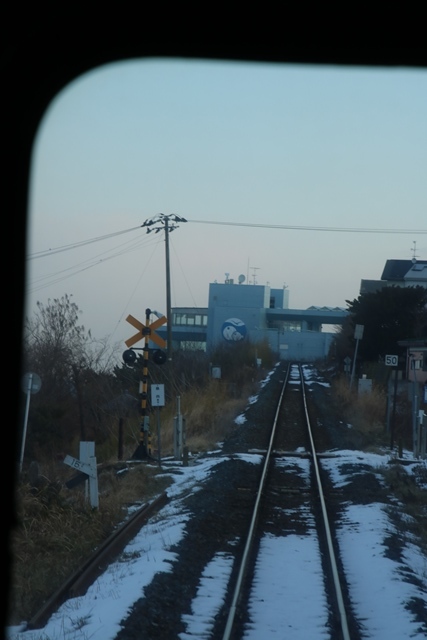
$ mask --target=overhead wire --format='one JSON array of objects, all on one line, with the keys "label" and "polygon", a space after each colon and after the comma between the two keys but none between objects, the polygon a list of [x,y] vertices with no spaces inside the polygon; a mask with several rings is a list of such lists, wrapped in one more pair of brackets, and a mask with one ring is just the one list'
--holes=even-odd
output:
[{"label": "overhead wire", "polygon": [[[143,246],[151,246],[153,237],[148,238],[145,232],[143,238],[133,239],[65,269],[39,277],[29,286],[29,292],[35,292],[64,280],[122,255],[138,250]],[[427,229],[357,228],[292,225],[240,222],[213,220],[200,220],[187,218],[186,222],[190,223],[265,229],[273,229],[326,232],[357,233],[393,234],[427,234]],[[31,260],[48,257],[95,243],[120,236],[144,228],[145,224],[81,241],[45,250],[28,255],[27,260]],[[174,248],[174,252],[183,273],[182,266]],[[194,303],[193,296],[187,280],[187,286]],[[142,276],[142,274],[135,287],[135,291]],[[156,244],[160,241],[157,237]]]},{"label": "overhead wire", "polygon": [[[137,240],[133,239],[111,249],[109,249],[91,258],[85,260],[65,269],[41,276],[34,280],[28,289],[32,292],[35,292],[53,284],[60,282],[68,278],[120,256],[138,250],[144,246],[149,246],[153,244],[152,238],[147,239],[145,233],[142,239],[140,236]],[[68,249],[75,248],[81,248],[85,243],[78,243],[74,246],[68,245]],[[38,257],[47,257],[55,254],[47,252],[43,255]],[[108,256],[112,251],[116,251]],[[107,238],[105,236],[99,239]],[[126,247],[119,250],[120,247]],[[106,255],[108,257],[100,257]],[[58,254],[58,251],[53,252]]]},{"label": "overhead wire", "polygon": [[310,231],[331,232],[365,233],[398,234],[427,234],[427,229],[391,229],[369,228],[356,228],[334,227],[309,226],[297,225],[285,225],[275,224],[235,222],[214,220],[195,220],[187,219],[187,222],[191,223],[210,224],[215,225],[273,229],[294,230]]},{"label": "overhead wire", "polygon": [[[153,250],[150,256],[146,262],[144,267],[142,270],[138,279],[130,296],[129,297],[124,309],[128,308],[130,305],[130,303],[134,297],[138,287],[140,284],[151,261],[155,252],[159,246],[159,242],[154,243]],[[113,336],[123,319],[124,313],[123,310],[112,332],[111,336]]]},{"label": "overhead wire", "polygon": [[112,233],[71,244],[67,245],[60,246],[53,249],[49,249],[31,254],[27,256],[27,260],[30,260],[44,257],[58,253],[71,250],[77,248],[100,241],[110,238],[118,236],[141,228],[141,224],[139,226],[117,232]]},{"label": "overhead wire", "polygon": [[178,253],[176,251],[174,246],[172,242],[170,242],[171,245],[174,252],[175,257],[179,265],[184,279],[195,308],[199,307],[195,301],[194,297],[187,279],[184,272],[181,261],[180,261]]}]

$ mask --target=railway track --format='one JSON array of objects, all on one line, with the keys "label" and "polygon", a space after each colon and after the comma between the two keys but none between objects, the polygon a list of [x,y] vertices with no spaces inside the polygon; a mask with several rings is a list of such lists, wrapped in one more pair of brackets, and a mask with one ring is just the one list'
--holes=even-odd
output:
[{"label": "railway track", "polygon": [[[159,571],[135,599],[133,606],[124,614],[116,640],[129,640],[143,637],[155,640],[206,638],[213,640],[262,640],[275,637],[290,640],[305,638],[327,640],[363,640],[363,617],[350,597],[351,585],[343,570],[335,529],[347,497],[333,486],[323,465],[334,464],[331,443],[326,430],[319,428],[315,405],[307,392],[307,369],[297,364],[290,364],[278,370],[260,395],[259,407],[247,412],[248,421],[233,432],[220,449],[209,456],[213,462],[210,473],[195,491],[187,490],[178,498],[174,513],[185,513],[186,526],[183,538],[170,548],[175,558],[170,565],[170,571]],[[125,543],[156,511],[161,521],[163,506],[173,504],[165,493],[151,508],[152,513],[142,511],[140,518],[129,525],[121,540],[110,539],[85,571],[77,572],[74,581],[31,621],[30,628],[39,628],[53,608],[67,597],[82,593],[110,558],[119,554]],[[223,564],[222,601],[210,614],[211,620],[204,625],[203,632],[190,621],[197,617],[198,595],[209,568],[220,557]],[[306,629],[317,632],[306,635]]]},{"label": "railway track", "polygon": [[[270,534],[286,537],[302,530],[307,531],[307,515],[300,519],[295,515],[302,510],[311,514],[312,527],[316,527],[319,553],[310,570],[315,568],[318,582],[324,583],[324,596],[331,615],[321,623],[331,630],[331,640],[353,640],[358,636],[350,634],[350,626],[355,627],[355,622],[349,619],[344,596],[345,582],[338,565],[331,525],[327,511],[315,440],[312,432],[302,368],[297,365],[289,365],[285,372],[269,432],[263,434],[268,440],[266,449],[262,450],[263,460],[259,479],[255,477],[250,487],[241,482],[247,489],[244,502],[240,495],[238,508],[242,511],[237,532],[241,542],[238,546],[224,607],[217,617],[217,623],[211,637],[226,640],[241,638],[258,638],[260,630],[251,626],[251,617],[259,618],[258,605],[267,610],[275,604],[268,602],[272,595],[256,591],[257,576],[263,571],[263,539]],[[120,554],[125,545],[154,512],[159,510],[167,502],[167,494],[162,494],[153,504],[144,506],[97,550],[93,557],[70,578],[29,622],[28,629],[39,629],[65,599],[82,595],[109,562]],[[277,592],[287,594],[286,606],[292,611],[290,590],[292,578],[284,567],[282,585],[276,584]],[[312,579],[310,574],[303,575],[301,565],[298,569],[300,580],[309,584]],[[287,512],[292,514],[289,522],[282,515]],[[301,469],[306,482],[301,482]],[[323,580],[319,580],[319,572],[324,574]],[[246,520],[249,524],[246,532],[244,528]],[[125,622],[123,638],[127,635]],[[177,602],[177,615],[181,613]],[[146,612],[140,614],[146,619]]]},{"label": "railway track", "polygon": [[168,500],[167,493],[162,493],[159,497],[149,503],[144,504],[131,515],[93,554],[76,572],[72,574],[46,602],[42,608],[31,618],[27,625],[27,630],[37,629],[42,627],[48,619],[67,599],[83,595],[87,589],[106,568],[110,562],[120,554],[126,545],[151,516],[164,506]]},{"label": "railway track", "polygon": [[[291,571],[286,571],[286,560],[279,576],[272,571],[275,576],[275,591],[286,595],[287,600],[276,604],[290,611],[288,636],[292,639],[292,628],[299,622],[292,620],[292,589],[301,598],[301,588],[291,584],[297,575],[300,583],[310,586],[306,596],[309,603],[312,583],[315,576],[321,590],[323,583],[324,595],[330,615],[321,623],[330,630],[330,638],[337,640],[353,640],[359,636],[357,621],[353,617],[346,595],[347,587],[337,553],[333,530],[326,503],[327,493],[322,483],[320,456],[317,450],[309,413],[303,370],[301,366],[293,365],[288,369],[280,395],[263,464],[263,469],[236,581],[233,587],[233,595],[229,608],[222,640],[241,638],[260,638],[263,630],[251,625],[251,617],[262,619],[262,611],[277,606],[271,601],[271,588],[264,595],[257,586],[258,576],[268,570],[268,554],[264,550],[263,540],[271,534],[277,538],[281,530],[284,538],[298,532],[307,534],[308,520],[311,520],[311,529],[316,531],[318,555],[307,570],[306,558],[301,558],[301,562]],[[298,472],[304,469],[306,482],[302,484],[300,472],[295,476],[295,458],[299,458]],[[304,512],[304,518],[297,522],[295,515]],[[291,524],[285,515],[286,511],[294,520]]]}]

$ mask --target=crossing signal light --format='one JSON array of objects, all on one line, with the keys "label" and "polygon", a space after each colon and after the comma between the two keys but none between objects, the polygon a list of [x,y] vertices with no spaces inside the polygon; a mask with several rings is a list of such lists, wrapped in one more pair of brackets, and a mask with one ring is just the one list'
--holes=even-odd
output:
[{"label": "crossing signal light", "polygon": [[160,365],[165,363],[167,359],[167,353],[160,349],[156,349],[153,353],[152,358],[153,360],[156,364]]},{"label": "crossing signal light", "polygon": [[122,356],[123,360],[126,364],[130,366],[134,364],[136,360],[136,354],[134,350],[132,349],[128,349],[123,352]]}]

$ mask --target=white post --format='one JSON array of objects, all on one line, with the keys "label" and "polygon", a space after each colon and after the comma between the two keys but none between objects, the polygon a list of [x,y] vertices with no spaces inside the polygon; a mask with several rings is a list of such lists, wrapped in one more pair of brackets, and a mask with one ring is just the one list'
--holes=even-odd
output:
[{"label": "white post", "polygon": [[[97,465],[95,454],[95,442],[80,442],[80,462],[90,465],[89,480],[89,493],[90,503],[93,508],[98,508],[99,504],[98,488]],[[86,486],[87,488],[87,481]]]}]

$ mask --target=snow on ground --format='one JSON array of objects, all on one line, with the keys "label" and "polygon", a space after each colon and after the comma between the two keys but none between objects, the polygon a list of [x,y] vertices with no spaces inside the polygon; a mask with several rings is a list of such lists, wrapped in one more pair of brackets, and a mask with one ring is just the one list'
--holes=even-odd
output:
[{"label": "snow on ground", "polygon": [[[327,629],[328,615],[326,596],[324,589],[321,559],[315,527],[314,518],[310,510],[300,508],[295,516],[306,523],[308,534],[303,536],[293,534],[282,537],[276,537],[269,534],[262,538],[255,568],[255,575],[249,604],[250,622],[245,631],[244,640],[276,639],[279,628],[285,637],[294,640],[316,639],[320,640],[329,639],[330,635]],[[283,458],[277,458],[275,463],[286,468],[292,466],[293,472],[297,471],[306,481],[309,487],[310,463],[308,459],[292,459],[292,463]],[[273,606],[267,602],[266,584],[271,591]]]},{"label": "snow on ground", "polygon": [[[195,460],[192,466],[182,467],[180,475],[172,474],[173,485],[167,491],[174,499],[135,536],[126,548],[120,560],[111,564],[105,573],[98,578],[84,596],[70,599],[52,616],[43,629],[25,631],[25,624],[7,629],[7,640],[113,640],[120,629],[120,623],[157,572],[169,571],[175,555],[169,550],[183,538],[188,516],[180,497],[198,490],[214,466],[224,459],[220,457]],[[351,583],[350,596],[363,623],[366,637],[372,640],[425,640],[425,636],[407,606],[409,598],[423,598],[427,607],[427,560],[411,540],[405,544],[401,561],[390,560],[384,553],[384,541],[394,529],[382,504],[364,505],[348,505],[338,533],[343,562]],[[293,640],[322,640],[330,637],[325,626],[328,614],[321,573],[319,553],[315,536],[310,533],[304,536],[291,535],[281,538],[266,537],[262,540],[253,593],[251,627],[246,630],[246,640],[277,638],[278,629],[286,631],[286,636]],[[227,580],[232,568],[232,559],[225,554],[218,554],[205,569],[192,608],[192,614],[184,617],[186,632],[180,636],[182,640],[207,638],[215,616],[224,600]],[[321,459],[337,488],[349,480],[341,471],[343,462],[380,469],[388,460],[387,455],[365,453],[358,451],[342,451],[338,456]],[[267,600],[269,588],[274,596],[281,589],[283,606],[273,610],[260,603],[260,596]],[[423,592],[407,580],[408,571],[418,578],[423,587]],[[284,563],[288,574],[295,577],[287,586],[281,579]],[[259,464],[263,457],[246,455],[255,464]],[[300,580],[302,566],[311,579]]]},{"label": "snow on ground", "polygon": [[[409,539],[405,540],[401,560],[392,560],[386,556],[386,539],[393,535],[399,535],[387,513],[387,507],[379,502],[363,505],[348,504],[338,528],[338,542],[344,569],[348,578],[350,597],[358,614],[358,618],[363,621],[363,630],[367,638],[378,640],[402,640],[407,638],[422,640],[426,638],[425,631],[427,620],[424,621],[424,631],[411,613],[409,604],[412,599],[422,599],[427,609],[427,558]],[[358,465],[362,474],[366,465],[377,471],[377,478],[382,481],[380,469],[385,467],[389,460],[389,455],[384,455],[354,451],[340,451],[334,458],[322,459],[322,466],[328,470],[336,488],[343,487],[351,478],[345,470],[352,464],[352,475],[357,472]],[[426,466],[427,461],[414,461],[414,465],[405,467],[410,474],[415,464]],[[424,586],[422,591],[413,583],[416,581]],[[410,452],[405,452],[406,459],[410,460],[411,456]]]},{"label": "snow on ground", "polygon": [[112,640],[120,630],[120,621],[125,617],[135,601],[141,597],[144,587],[150,583],[157,572],[170,571],[174,556],[169,550],[183,538],[188,515],[178,497],[187,495],[190,490],[197,491],[210,472],[213,466],[221,462],[222,458],[212,458],[188,467],[182,467],[180,475],[172,474],[174,483],[167,491],[169,496],[175,498],[164,507],[158,515],[149,521],[126,547],[119,561],[112,563],[104,574],[97,579],[84,596],[73,598],[64,603],[50,619],[43,629],[22,631],[22,627],[9,628],[7,638],[11,640],[97,640]]},{"label": "snow on ground", "polygon": [[[119,623],[158,571],[169,571],[174,557],[169,549],[183,537],[188,516],[179,498],[190,490],[197,490],[215,465],[220,463],[222,458],[199,459],[193,466],[182,467],[182,475],[173,475],[174,483],[167,492],[176,499],[164,507],[158,517],[152,519],[127,546],[120,561],[113,563],[89,589],[86,595],[68,600],[51,618],[43,629],[26,631],[18,627],[8,629],[8,640],[112,640],[120,629]],[[384,541],[394,529],[382,504],[364,505],[349,505],[339,530],[339,544],[343,551],[343,562],[351,583],[351,598],[364,623],[365,637],[377,640],[400,640],[404,639],[424,640],[425,636],[406,605],[410,598],[423,597],[427,606],[427,596],[405,579],[409,570],[426,586],[427,560],[413,543],[406,543],[402,560],[397,562],[385,557]],[[304,536],[291,535],[283,538],[265,537],[262,541],[251,606],[252,623],[245,636],[246,640],[277,638],[277,629],[286,629],[292,639],[322,640],[329,637],[326,625],[328,614],[322,580],[319,553],[315,536],[310,533]],[[181,635],[181,640],[208,637],[214,618],[224,599],[227,580],[232,568],[231,558],[224,554],[219,554],[205,569],[192,609],[193,614],[184,618],[187,631]],[[369,465],[377,469],[387,463],[387,456],[356,451],[345,451],[338,456],[322,459],[337,487],[348,481],[348,477],[340,472],[343,462],[364,466]],[[272,610],[263,605],[258,598],[268,599],[268,588],[276,596],[280,588],[282,600],[291,604]],[[285,558],[286,574],[292,578],[289,583],[282,581],[283,571],[280,558]],[[246,454],[244,458],[256,464],[261,462],[263,456]],[[300,460],[301,472],[306,474],[306,460]],[[311,577],[301,581],[304,572]]]},{"label": "snow on ground", "polygon": [[[255,576],[249,608],[251,622],[244,634],[244,640],[260,640],[277,639],[279,630],[283,637],[295,640],[330,640],[330,635],[326,627],[328,620],[328,613],[326,597],[324,590],[321,561],[316,533],[312,532],[305,536],[289,535],[283,538],[266,536],[262,539],[255,570]],[[271,602],[269,601],[268,590],[271,590]],[[308,579],[300,579],[304,575]]]},{"label": "snow on ground", "polygon": [[201,583],[196,596],[192,603],[192,614],[183,616],[183,621],[186,626],[186,632],[179,634],[180,640],[189,640],[209,638],[213,628],[214,622],[214,617],[220,610],[224,600],[233,565],[233,558],[230,554],[220,553],[207,565],[202,576]]}]

